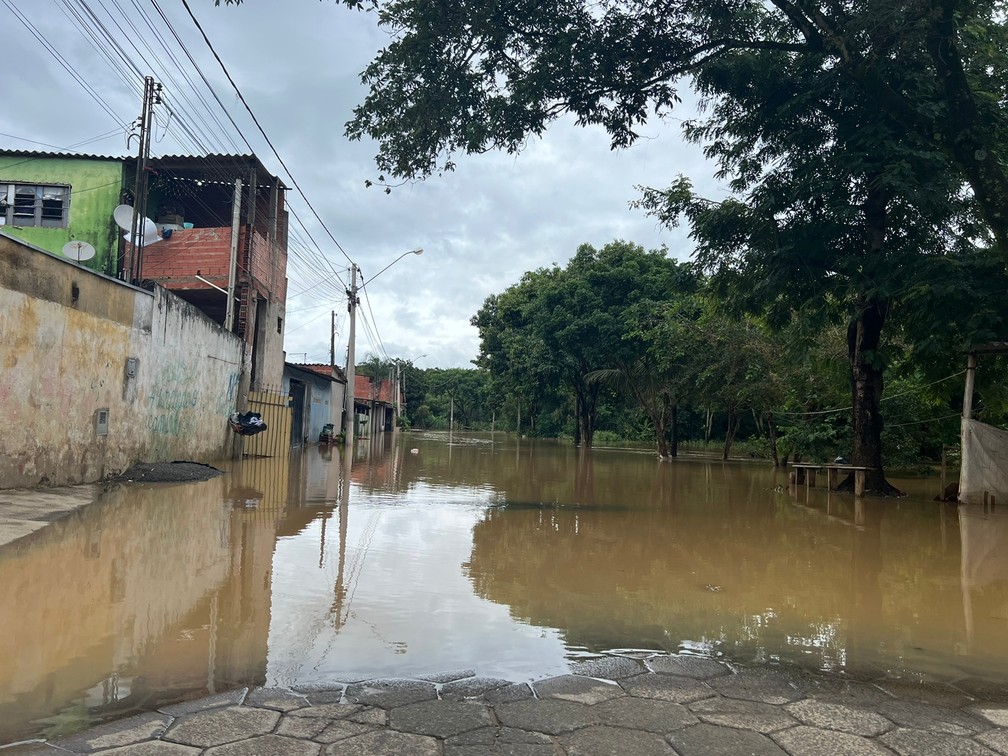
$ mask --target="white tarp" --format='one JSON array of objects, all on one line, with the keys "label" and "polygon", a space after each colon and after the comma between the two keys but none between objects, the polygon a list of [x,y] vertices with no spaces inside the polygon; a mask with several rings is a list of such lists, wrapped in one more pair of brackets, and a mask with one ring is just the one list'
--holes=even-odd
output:
[{"label": "white tarp", "polygon": [[972,419],[963,419],[961,425],[961,467],[959,487],[959,501],[972,504],[984,503],[984,493],[995,496],[998,501],[1008,507],[1008,432]]}]

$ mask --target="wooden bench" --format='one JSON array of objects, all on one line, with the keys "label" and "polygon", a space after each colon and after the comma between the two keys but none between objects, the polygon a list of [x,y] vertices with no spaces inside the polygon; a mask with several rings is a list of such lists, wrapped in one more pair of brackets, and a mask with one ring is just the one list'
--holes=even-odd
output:
[{"label": "wooden bench", "polygon": [[790,464],[795,471],[805,470],[805,481],[806,489],[814,486],[815,476],[818,471],[825,471],[827,476],[827,488],[834,488],[834,477],[839,483],[839,473],[853,473],[854,479],[854,496],[863,496],[865,491],[865,472],[872,468],[847,464],[829,463],[812,463],[801,462]]}]

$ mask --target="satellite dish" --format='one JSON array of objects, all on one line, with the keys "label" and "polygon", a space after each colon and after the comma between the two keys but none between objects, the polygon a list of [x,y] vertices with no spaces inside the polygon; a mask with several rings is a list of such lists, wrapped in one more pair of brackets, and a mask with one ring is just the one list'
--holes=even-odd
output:
[{"label": "satellite dish", "polygon": [[62,254],[66,257],[79,262],[91,259],[95,256],[95,249],[90,243],[79,241],[70,241],[62,247]]},{"label": "satellite dish", "polygon": [[113,218],[119,227],[123,230],[129,232],[133,221],[133,206],[123,204],[116,207],[113,213]]},{"label": "satellite dish", "polygon": [[[162,236],[156,228],[151,233],[150,229],[144,229],[150,233],[145,233],[142,242],[143,246],[148,246],[162,240]],[[123,234],[123,239],[128,243],[132,243],[132,234],[128,233]]]},{"label": "satellite dish", "polygon": [[[132,206],[126,204],[117,206],[113,212],[113,218],[119,227],[126,232],[123,238],[128,242],[132,242],[132,235],[131,230],[133,222],[133,216],[134,210]],[[143,245],[147,245],[155,243],[161,240],[161,234],[156,224],[149,218],[144,218],[142,223]],[[138,218],[137,224],[139,233],[140,222]]]}]

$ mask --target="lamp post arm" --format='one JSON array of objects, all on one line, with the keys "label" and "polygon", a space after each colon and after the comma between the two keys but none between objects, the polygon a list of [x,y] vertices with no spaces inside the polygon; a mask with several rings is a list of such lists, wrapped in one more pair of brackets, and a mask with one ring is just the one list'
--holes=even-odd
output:
[{"label": "lamp post arm", "polygon": [[362,290],[370,283],[404,257],[408,255],[420,255],[423,253],[423,249],[418,247],[418,248],[403,253],[388,264],[377,273],[360,286],[358,290]]}]

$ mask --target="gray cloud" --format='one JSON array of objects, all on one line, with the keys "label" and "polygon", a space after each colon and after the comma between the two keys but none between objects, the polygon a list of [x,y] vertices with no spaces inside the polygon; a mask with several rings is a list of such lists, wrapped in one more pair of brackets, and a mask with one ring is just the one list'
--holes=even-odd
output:
[{"label": "gray cloud", "polygon": [[[341,134],[353,108],[365,95],[357,77],[385,40],[371,15],[320,2],[273,3],[248,0],[239,8],[202,5],[195,10],[214,45],[291,172],[340,245],[359,264],[367,281],[401,253],[422,245],[422,257],[407,256],[380,275],[367,290],[378,333],[390,357],[412,358],[425,353],[424,366],[468,366],[479,350],[477,334],[469,322],[486,297],[518,281],[523,271],[566,262],[582,242],[599,246],[620,238],[654,249],[666,244],[672,256],[686,260],[692,248],[683,229],[664,229],[627,204],[638,195],[635,184],[662,186],[683,172],[707,192],[724,193],[711,178],[713,170],[696,147],[682,143],[677,120],[648,123],[637,146],[613,153],[604,132],[561,120],[517,157],[494,153],[458,158],[456,172],[396,188],[390,195],[364,182],[375,177],[374,144],[347,141]],[[0,131],[63,147],[113,129],[116,124],[21,26],[8,24],[5,34],[6,59],[21,61],[32,76],[5,78]],[[307,276],[291,265],[290,293],[314,287],[288,301],[286,348],[291,358],[328,359],[330,310],[335,308],[341,322],[337,359],[342,360],[346,349],[346,307],[340,282],[320,284],[317,273]],[[22,10],[126,123],[139,115],[139,95],[111,69],[53,4],[21,2]],[[282,177],[284,171],[233,93],[187,15],[174,5],[165,12],[264,164]],[[339,275],[346,281],[348,263],[294,191],[288,201]],[[126,154],[122,133],[81,150],[109,154]],[[188,151],[172,127],[154,149],[161,153]],[[379,352],[379,346],[359,327],[357,355]],[[180,104],[183,94],[164,81],[169,101]],[[33,148],[38,146],[0,136],[5,147]],[[689,97],[681,110],[689,117],[695,110]],[[152,48],[158,44],[153,33],[144,32]],[[170,71],[180,86],[185,82],[177,70]]]}]

